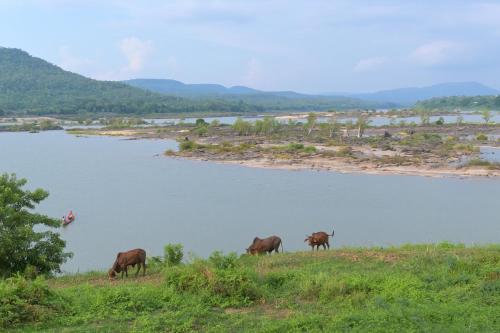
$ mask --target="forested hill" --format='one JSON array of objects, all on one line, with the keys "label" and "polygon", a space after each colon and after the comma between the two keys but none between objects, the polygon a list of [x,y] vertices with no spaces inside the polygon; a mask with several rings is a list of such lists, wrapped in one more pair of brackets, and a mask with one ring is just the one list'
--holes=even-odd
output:
[{"label": "forested hill", "polygon": [[448,97],[434,98],[418,102],[417,107],[428,109],[480,109],[485,108],[497,110],[500,110],[500,95],[493,95],[491,96],[476,96],[472,97],[464,96],[454,96]]},{"label": "forested hill", "polygon": [[235,113],[277,111],[302,111],[336,109],[390,107],[394,105],[378,102],[369,102],[347,97],[332,97],[307,95],[290,92],[281,92],[269,93],[235,87],[230,95],[208,94],[195,98],[173,94],[163,94],[147,89],[142,89],[120,82],[94,80],[62,69],[39,58],[34,57],[22,50],[0,47],[0,115],[46,115],[125,114],[179,113],[198,112],[231,112]]},{"label": "forested hill", "polygon": [[72,115],[90,113],[139,114],[178,112],[230,111],[232,112],[261,111],[260,107],[238,102],[231,103],[226,101],[216,100],[202,100],[194,101],[172,96],[166,96],[142,90],[119,82],[99,81],[87,78],[77,74],[66,71],[39,58],[33,57],[20,49],[0,48],[0,114],[25,115],[58,114]]}]

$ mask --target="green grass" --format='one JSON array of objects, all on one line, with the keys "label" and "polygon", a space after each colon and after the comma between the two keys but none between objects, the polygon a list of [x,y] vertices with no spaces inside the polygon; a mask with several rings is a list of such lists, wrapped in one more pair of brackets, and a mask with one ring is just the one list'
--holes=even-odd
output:
[{"label": "green grass", "polygon": [[[0,322],[4,329],[18,332],[177,332],[375,332],[500,332],[500,245],[473,247],[443,243],[436,245],[410,245],[393,248],[345,248],[326,251],[289,253],[258,257],[214,254],[207,260],[195,259],[186,264],[172,266],[152,265],[146,277],[131,277],[125,280],[108,281],[103,273],[96,272],[28,282],[20,278],[0,283]],[[7,307],[14,311],[23,315],[4,316]],[[12,322],[6,322],[6,318],[16,319]]]}]

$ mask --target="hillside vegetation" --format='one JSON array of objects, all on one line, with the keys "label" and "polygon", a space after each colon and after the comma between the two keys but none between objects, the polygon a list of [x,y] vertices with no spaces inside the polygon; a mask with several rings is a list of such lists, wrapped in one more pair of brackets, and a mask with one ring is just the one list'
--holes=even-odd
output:
[{"label": "hillside vegetation", "polygon": [[500,110],[500,95],[493,95],[489,96],[477,96],[473,97],[463,96],[454,96],[448,97],[434,98],[418,102],[416,107],[427,109],[461,109],[465,110],[482,109],[489,109]]},{"label": "hillside vegetation", "polygon": [[46,114],[57,115],[72,115],[90,113],[136,114],[166,113],[173,112],[203,112],[207,111],[232,112],[261,111],[259,107],[248,105],[244,103],[231,103],[218,100],[205,100],[193,101],[171,96],[164,96],[133,87],[119,82],[93,80],[64,70],[41,59],[31,56],[22,50],[5,48],[0,48],[0,114],[21,115],[42,115]]},{"label": "hillside vegetation", "polygon": [[334,98],[309,96],[292,93],[277,95],[261,93],[249,94],[242,94],[245,89],[235,89],[239,94],[202,94],[193,99],[191,95],[175,94],[161,94],[151,90],[149,86],[145,89],[138,83],[139,88],[120,82],[94,80],[62,69],[39,58],[33,57],[20,49],[0,48],[0,116],[39,115],[53,115],[126,114],[188,113],[193,112],[239,113],[290,110],[322,110],[332,108],[364,108],[385,106],[381,103],[365,102],[356,99],[343,97]]},{"label": "hillside vegetation", "polygon": [[150,259],[147,275],[109,282],[103,272],[64,276],[46,280],[39,278],[33,281],[18,277],[0,282],[0,327],[11,332],[237,332],[479,332],[499,332],[500,326],[500,249],[498,245],[467,248],[463,246],[443,243],[438,245],[414,245],[383,249],[379,248],[361,249],[342,248],[328,251],[289,253],[258,257],[227,255],[215,252],[207,260],[193,259],[185,264],[179,264],[179,247],[168,246],[165,257]]}]

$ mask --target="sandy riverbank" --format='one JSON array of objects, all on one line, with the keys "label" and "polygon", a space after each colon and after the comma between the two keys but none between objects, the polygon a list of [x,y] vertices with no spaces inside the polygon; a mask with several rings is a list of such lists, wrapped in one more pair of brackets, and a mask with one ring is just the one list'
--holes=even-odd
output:
[{"label": "sandy riverbank", "polygon": [[419,176],[439,178],[449,177],[458,178],[485,177],[500,177],[500,170],[490,170],[482,168],[466,168],[460,169],[448,167],[430,168],[424,168],[417,166],[379,166],[369,163],[354,164],[342,159],[331,160],[322,158],[309,158],[306,160],[285,160],[265,158],[243,159],[209,159],[205,157],[187,156],[176,156],[173,158],[182,158],[206,162],[210,162],[224,164],[238,165],[246,167],[283,170],[296,171],[306,170],[315,171],[322,171],[342,173],[355,173],[377,175],[396,175]]}]

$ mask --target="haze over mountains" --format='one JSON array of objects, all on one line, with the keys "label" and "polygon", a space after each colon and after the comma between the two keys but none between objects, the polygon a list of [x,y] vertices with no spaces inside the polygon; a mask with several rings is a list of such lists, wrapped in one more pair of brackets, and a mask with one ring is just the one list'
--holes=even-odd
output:
[{"label": "haze over mountains", "polygon": [[218,84],[186,84],[179,81],[168,79],[132,79],[123,82],[132,86],[159,93],[170,95],[174,95],[189,98],[195,98],[213,96],[250,95],[256,95],[279,96],[293,99],[304,98],[349,97],[367,101],[384,103],[388,105],[399,106],[410,106],[419,101],[437,97],[460,96],[474,96],[497,95],[500,91],[476,82],[467,82],[445,83],[422,87],[412,87],[380,91],[371,93],[329,93],[321,95],[314,95],[306,94],[290,91],[263,91],[243,86],[226,87]]},{"label": "haze over mountains", "polygon": [[95,114],[142,114],[198,112],[231,112],[236,113],[278,111],[303,111],[341,109],[363,109],[388,108],[411,105],[418,100],[434,97],[455,96],[497,95],[498,91],[474,82],[442,84],[423,88],[408,88],[384,91],[370,94],[351,94],[347,96],[310,95],[291,91],[263,91],[242,86],[226,87],[216,84],[185,84],[176,80],[138,79],[123,82],[94,80],[62,69],[42,59],[34,57],[22,50],[0,47],[0,114],[25,115],[57,114],[70,115]]},{"label": "haze over mountains", "polygon": [[423,87],[412,87],[389,90],[385,90],[371,93],[364,93],[346,94],[349,96],[369,101],[387,101],[399,104],[399,105],[408,106],[415,104],[417,101],[421,101],[437,97],[462,96],[477,96],[496,95],[500,93],[500,91],[486,86],[480,83],[474,82],[455,82],[453,83],[444,83]]}]

